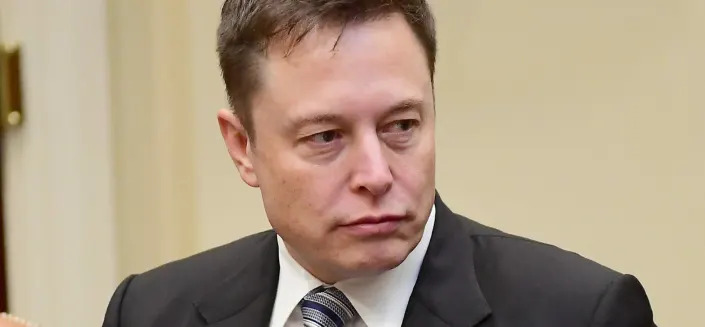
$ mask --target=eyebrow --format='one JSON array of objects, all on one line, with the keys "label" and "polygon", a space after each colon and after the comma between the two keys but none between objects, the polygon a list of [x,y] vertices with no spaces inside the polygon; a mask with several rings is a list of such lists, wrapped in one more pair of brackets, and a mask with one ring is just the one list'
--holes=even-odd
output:
[{"label": "eyebrow", "polygon": [[[307,117],[295,118],[288,125],[287,130],[295,132],[308,125],[327,124],[331,124],[340,123],[344,120],[342,116],[337,114],[315,114]],[[384,118],[410,111],[420,111],[424,102],[416,99],[406,99],[396,103],[387,109],[383,116]]]},{"label": "eyebrow", "polygon": [[401,101],[390,107],[384,115],[384,117],[388,117],[410,111],[418,111],[420,112],[423,105],[423,101],[415,99],[406,99]]},{"label": "eyebrow", "polygon": [[343,120],[341,116],[336,114],[316,114],[301,118],[296,118],[290,121],[287,125],[287,129],[291,132],[295,133],[301,129],[306,126],[312,125],[316,125],[331,124],[339,123]]}]

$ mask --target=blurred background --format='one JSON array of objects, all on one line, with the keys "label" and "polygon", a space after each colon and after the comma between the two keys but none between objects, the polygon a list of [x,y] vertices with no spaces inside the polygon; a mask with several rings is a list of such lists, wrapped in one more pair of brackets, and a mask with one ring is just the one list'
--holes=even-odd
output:
[{"label": "blurred background", "polygon": [[[645,286],[660,326],[705,326],[705,110],[705,0],[532,0],[431,0],[437,20],[440,51],[436,87],[438,123],[437,187],[451,209],[508,232],[552,243],[639,278]],[[215,113],[227,103],[217,64],[214,39],[222,0],[0,0],[0,42],[21,44],[22,125],[5,127],[2,133],[2,189],[6,294],[10,312],[51,327],[99,326],[110,296],[120,280],[128,276],[269,227],[257,191],[242,184],[220,138]]]}]

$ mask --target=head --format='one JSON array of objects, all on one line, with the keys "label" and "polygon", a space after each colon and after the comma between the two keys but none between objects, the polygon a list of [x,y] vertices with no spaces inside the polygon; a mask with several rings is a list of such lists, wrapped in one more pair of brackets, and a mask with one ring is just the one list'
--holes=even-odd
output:
[{"label": "head", "polygon": [[331,283],[381,272],[398,266],[418,244],[433,203],[435,191],[435,120],[433,80],[436,47],[433,19],[425,0],[225,0],[218,37],[220,63],[231,106],[218,112],[219,125],[228,150],[244,182],[260,189],[266,213],[271,225],[285,242],[290,253],[306,269],[321,280]]}]

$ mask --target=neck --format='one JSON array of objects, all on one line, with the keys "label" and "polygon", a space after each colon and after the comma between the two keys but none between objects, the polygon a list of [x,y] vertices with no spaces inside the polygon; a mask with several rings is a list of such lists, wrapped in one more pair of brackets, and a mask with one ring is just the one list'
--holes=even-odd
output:
[{"label": "neck", "polygon": [[322,264],[316,264],[311,261],[313,260],[307,260],[302,256],[286,242],[284,242],[286,249],[293,259],[310,274],[322,282],[328,285],[332,285],[343,280],[355,277],[353,276],[349,276],[341,271],[337,272],[328,265]]}]

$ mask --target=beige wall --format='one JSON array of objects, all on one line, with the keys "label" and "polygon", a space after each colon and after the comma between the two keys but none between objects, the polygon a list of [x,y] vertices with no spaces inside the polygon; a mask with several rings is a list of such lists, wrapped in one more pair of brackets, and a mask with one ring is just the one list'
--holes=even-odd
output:
[{"label": "beige wall", "polygon": [[700,310],[705,307],[705,107],[705,2],[698,0],[658,1],[627,0],[611,1],[434,1],[439,24],[440,52],[438,80],[438,188],[453,208],[504,230],[553,243],[582,254],[621,271],[635,274],[642,280],[652,300],[659,324],[666,326],[705,326]]},{"label": "beige wall", "polygon": [[[438,187],[445,200],[456,210],[489,225],[571,249],[619,270],[639,276],[650,295],[660,326],[705,326],[700,310],[705,304],[705,146],[705,6],[701,0],[646,1],[642,0],[594,1],[437,1],[432,2],[437,15],[440,47],[437,82],[438,116]],[[218,135],[215,111],[226,103],[218,71],[214,44],[220,1],[115,0],[111,2],[111,44],[117,161],[117,213],[121,276],[267,228],[257,191],[245,187],[235,172]]]},{"label": "beige wall", "polygon": [[122,276],[153,267],[157,264],[173,260],[193,252],[195,246],[193,229],[194,205],[194,128],[192,122],[192,96],[189,51],[191,47],[186,2],[171,0],[160,1],[121,0],[108,2],[108,17],[110,52],[111,99],[113,126],[114,164],[116,185],[115,189],[118,242],[118,274]]},{"label": "beige wall", "polygon": [[106,300],[114,290],[116,277],[113,188],[111,131],[107,32],[105,0],[37,1],[15,0],[0,0],[0,40],[19,42],[22,46],[22,72],[24,101],[23,125],[2,135],[3,194],[8,274],[9,309],[15,314],[50,327],[98,326],[102,318]]},{"label": "beige wall", "polygon": [[197,221],[195,228],[196,245],[198,249],[209,248],[255,232],[269,228],[264,212],[258,190],[250,188],[243,183],[225,149],[217,124],[216,111],[228,105],[220,75],[215,47],[216,28],[219,22],[221,0],[210,0],[205,2],[197,1],[189,1],[190,25],[191,37],[194,43],[191,49],[191,70],[193,78],[191,85],[193,91],[192,112],[194,131],[195,183],[195,210]]}]

